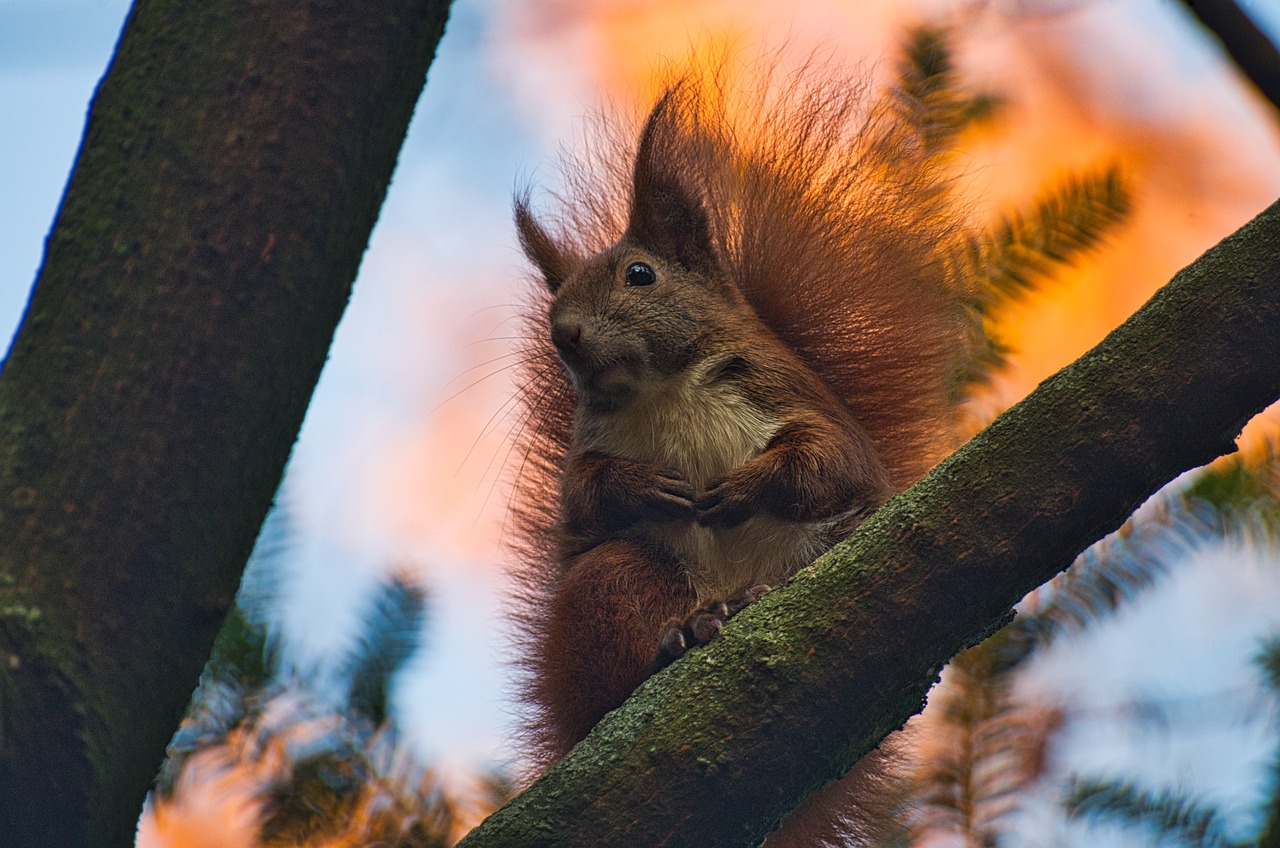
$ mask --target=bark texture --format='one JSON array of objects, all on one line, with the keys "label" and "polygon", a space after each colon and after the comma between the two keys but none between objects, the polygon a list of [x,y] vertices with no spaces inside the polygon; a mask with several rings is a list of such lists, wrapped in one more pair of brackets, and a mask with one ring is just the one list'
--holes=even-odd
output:
[{"label": "bark texture", "polygon": [[343,308],[448,13],[448,0],[310,0],[211,0],[195,3],[137,0],[91,108],[85,135],[26,314],[0,378],[0,837],[5,846],[130,846],[141,803],[238,586],[240,573],[276,487]]},{"label": "bark texture", "polygon": [[1280,206],[1279,202],[1195,262],[1095,349],[1050,379],[916,485],[881,509],[845,543],[731,621],[719,639],[650,679],[545,776],[468,836],[460,846],[754,846],[807,794],[845,770],[919,709],[945,661],[1005,623],[1019,598],[1067,567],[1081,550],[1115,528],[1147,497],[1179,474],[1235,449],[1233,441],[1246,421],[1280,396]]}]

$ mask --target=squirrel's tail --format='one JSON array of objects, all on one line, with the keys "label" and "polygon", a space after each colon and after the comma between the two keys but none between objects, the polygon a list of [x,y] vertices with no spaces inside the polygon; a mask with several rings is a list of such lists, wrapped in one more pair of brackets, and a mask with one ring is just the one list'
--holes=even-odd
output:
[{"label": "squirrel's tail", "polygon": [[[876,96],[866,81],[812,60],[797,71],[739,66],[721,55],[674,72],[645,124],[654,156],[710,216],[713,244],[721,263],[768,326],[830,386],[869,433],[898,487],[908,486],[953,446],[954,417],[972,329],[946,254],[960,234],[962,213],[945,175],[936,123],[901,82]],[[577,156],[561,157],[562,188],[545,222],[561,255],[587,257],[613,244],[625,230],[639,124],[598,116],[589,125]],[[537,423],[544,431],[553,396],[571,402],[561,374],[525,374],[541,407]],[[567,444],[567,432],[543,432],[525,446],[536,456],[547,443]],[[557,409],[552,417],[566,428],[571,416]],[[520,488],[529,495],[544,482],[531,480]],[[517,204],[527,214],[527,197]]]},{"label": "squirrel's tail", "polygon": [[965,367],[969,320],[944,255],[962,231],[962,214],[937,151],[909,109],[899,86],[873,97],[866,83],[814,62],[780,80],[781,71],[757,75],[750,89],[732,88],[725,76],[679,81],[662,116],[674,146],[689,145],[689,172],[710,213],[722,263],[767,325],[835,391],[873,440],[897,487],[906,488],[954,446],[958,377]]}]

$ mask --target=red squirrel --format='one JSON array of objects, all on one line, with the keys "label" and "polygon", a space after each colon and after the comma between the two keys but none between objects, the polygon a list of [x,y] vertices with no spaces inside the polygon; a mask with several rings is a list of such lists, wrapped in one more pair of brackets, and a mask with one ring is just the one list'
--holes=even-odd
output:
[{"label": "red squirrel", "polygon": [[513,500],[528,593],[524,622],[531,653],[526,659],[535,743],[548,760],[562,755],[650,674],[716,635],[725,619],[817,557],[934,462],[954,431],[956,373],[964,348],[964,316],[937,249],[958,229],[958,216],[922,134],[894,110],[892,99],[868,100],[864,87],[840,79],[791,77],[781,95],[764,83],[757,98],[729,98],[723,78],[694,73],[670,83],[631,142],[618,126],[606,126],[591,148],[601,159],[570,164],[560,210],[539,218],[525,193],[515,203],[519,241],[541,284],[530,306],[521,469]]}]

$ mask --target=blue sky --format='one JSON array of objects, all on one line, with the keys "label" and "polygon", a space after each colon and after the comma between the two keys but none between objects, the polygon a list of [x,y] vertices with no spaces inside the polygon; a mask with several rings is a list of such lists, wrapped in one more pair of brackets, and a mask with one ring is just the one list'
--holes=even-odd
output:
[{"label": "blue sky", "polygon": [[120,0],[93,0],[79,3],[68,0],[0,0],[0,175],[6,190],[0,194],[0,317],[0,330],[6,349],[35,276],[45,241],[77,150],[89,99],[107,64],[129,4]]}]

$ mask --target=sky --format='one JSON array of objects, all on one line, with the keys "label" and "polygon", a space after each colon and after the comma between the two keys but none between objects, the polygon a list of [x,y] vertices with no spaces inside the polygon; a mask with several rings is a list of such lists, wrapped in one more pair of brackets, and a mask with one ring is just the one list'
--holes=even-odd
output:
[{"label": "sky", "polygon": [[[293,457],[280,499],[295,530],[281,562],[293,592],[282,622],[295,639],[294,660],[323,679],[327,658],[347,640],[363,593],[391,567],[420,572],[430,592],[425,646],[396,692],[401,718],[424,752],[463,771],[477,762],[504,760],[514,710],[506,681],[501,534],[512,385],[505,367],[517,290],[526,274],[510,225],[510,196],[518,185],[553,185],[556,144],[573,138],[583,114],[605,102],[629,103],[651,89],[655,64],[708,36],[727,33],[747,44],[789,42],[798,53],[816,46],[870,67],[889,53],[905,7],[956,26],[958,63],[966,77],[1008,98],[1010,115],[997,139],[974,151],[970,180],[988,210],[1031,196],[1051,178],[1100,162],[1118,161],[1133,181],[1136,213],[1111,245],[1049,292],[1019,308],[1005,330],[1019,354],[992,403],[1007,404],[1091,346],[1183,265],[1280,196],[1280,135],[1275,117],[1233,76],[1214,46],[1171,0],[968,0],[741,3],[719,0],[669,2],[458,0],[431,71],[386,202]],[[129,4],[115,0],[0,0],[0,279],[0,338],[16,327],[77,147],[89,98],[108,61]],[[1194,682],[1203,691],[1236,691],[1241,670],[1220,661],[1268,624],[1265,601],[1280,597],[1275,575],[1245,556],[1195,555],[1158,596],[1070,655],[1094,650],[1107,674],[1089,675],[1067,657],[1049,656],[1026,685],[1035,691],[1085,699],[1100,714],[1132,697],[1133,687],[1161,687],[1166,665],[1201,654]],[[1086,732],[1069,750],[1150,764],[1154,758],[1122,724]],[[1192,753],[1164,768],[1239,795],[1242,774],[1201,776]],[[1280,0],[1247,4],[1280,37]],[[1230,737],[1256,751],[1256,729]],[[1261,608],[1247,617],[1230,614],[1250,598]],[[1169,619],[1193,623],[1165,633]],[[1132,751],[1107,734],[1133,741]]]}]

